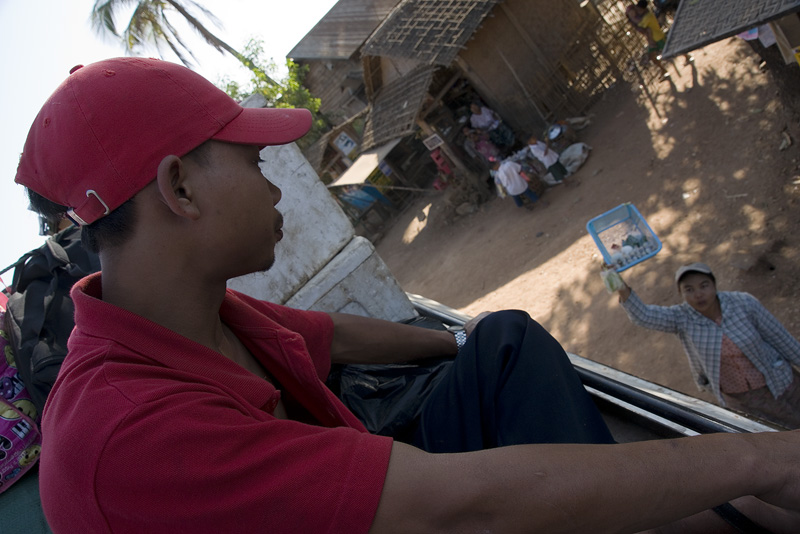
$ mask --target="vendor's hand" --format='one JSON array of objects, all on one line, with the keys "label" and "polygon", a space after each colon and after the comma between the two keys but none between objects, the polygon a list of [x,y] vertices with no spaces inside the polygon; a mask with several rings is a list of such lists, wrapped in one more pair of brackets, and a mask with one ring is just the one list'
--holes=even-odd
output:
[{"label": "vendor's hand", "polygon": [[623,281],[623,286],[617,291],[619,295],[619,302],[622,303],[626,302],[630,295],[632,289]]},{"label": "vendor's hand", "polygon": [[480,321],[487,316],[493,312],[485,311],[475,317],[471,319],[464,324],[464,329],[468,337]]}]

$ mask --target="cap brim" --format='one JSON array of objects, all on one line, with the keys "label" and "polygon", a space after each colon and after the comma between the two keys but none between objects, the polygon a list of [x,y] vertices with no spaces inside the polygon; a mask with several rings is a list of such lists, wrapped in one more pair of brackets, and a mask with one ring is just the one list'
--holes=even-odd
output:
[{"label": "cap brim", "polygon": [[312,116],[309,110],[298,108],[243,108],[242,112],[211,138],[213,139],[233,143],[263,146],[281,145],[295,141],[303,136],[310,130],[312,122]]}]

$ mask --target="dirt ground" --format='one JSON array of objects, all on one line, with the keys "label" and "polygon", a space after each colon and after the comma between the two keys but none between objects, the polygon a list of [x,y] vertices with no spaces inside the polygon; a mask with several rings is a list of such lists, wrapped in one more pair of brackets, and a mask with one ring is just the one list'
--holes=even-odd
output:
[{"label": "dirt ground", "polygon": [[[594,148],[585,165],[571,178],[581,185],[551,187],[544,196],[551,206],[517,210],[511,199],[494,199],[482,205],[479,211],[452,222],[445,219],[444,193],[428,193],[399,215],[377,245],[378,251],[405,290],[437,300],[472,316],[484,310],[513,308],[526,310],[558,339],[567,350],[710,402],[714,397],[696,390],[677,337],[632,326],[614,295],[607,293],[599,276],[601,257],[585,226],[588,220],[624,202],[634,203],[663,242],[663,249],[654,257],[621,273],[646,302],[668,306],[681,301],[672,281],[677,266],[703,260],[714,268],[720,290],[748,291],[757,297],[796,337],[800,338],[800,245],[798,203],[800,199],[800,106],[795,106],[800,88],[759,67],[762,59],[744,42],[733,37],[694,52],[695,62],[686,66],[682,57],[669,66],[673,81],[653,85],[655,106],[636,88],[620,81],[590,112],[594,114],[592,126],[578,132],[579,140]],[[779,150],[785,132],[793,139],[791,147]]]}]

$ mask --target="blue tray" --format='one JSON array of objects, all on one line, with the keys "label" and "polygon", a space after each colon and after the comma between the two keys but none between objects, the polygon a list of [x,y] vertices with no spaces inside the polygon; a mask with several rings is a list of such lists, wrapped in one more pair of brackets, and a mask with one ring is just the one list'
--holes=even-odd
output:
[{"label": "blue tray", "polygon": [[[617,272],[621,272],[657,254],[662,249],[662,243],[633,204],[625,203],[590,220],[586,226],[602,255],[605,263],[615,267]],[[620,248],[624,245],[630,246],[632,250],[628,255],[611,249],[616,243]]]}]

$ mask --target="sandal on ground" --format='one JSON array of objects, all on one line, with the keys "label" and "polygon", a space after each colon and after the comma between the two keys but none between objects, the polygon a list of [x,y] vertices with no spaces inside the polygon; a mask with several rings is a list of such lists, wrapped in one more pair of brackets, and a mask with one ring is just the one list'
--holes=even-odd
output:
[{"label": "sandal on ground", "polygon": [[769,530],[762,527],[750,519],[729,503],[725,503],[711,509],[738,532],[742,534],[773,534]]}]

